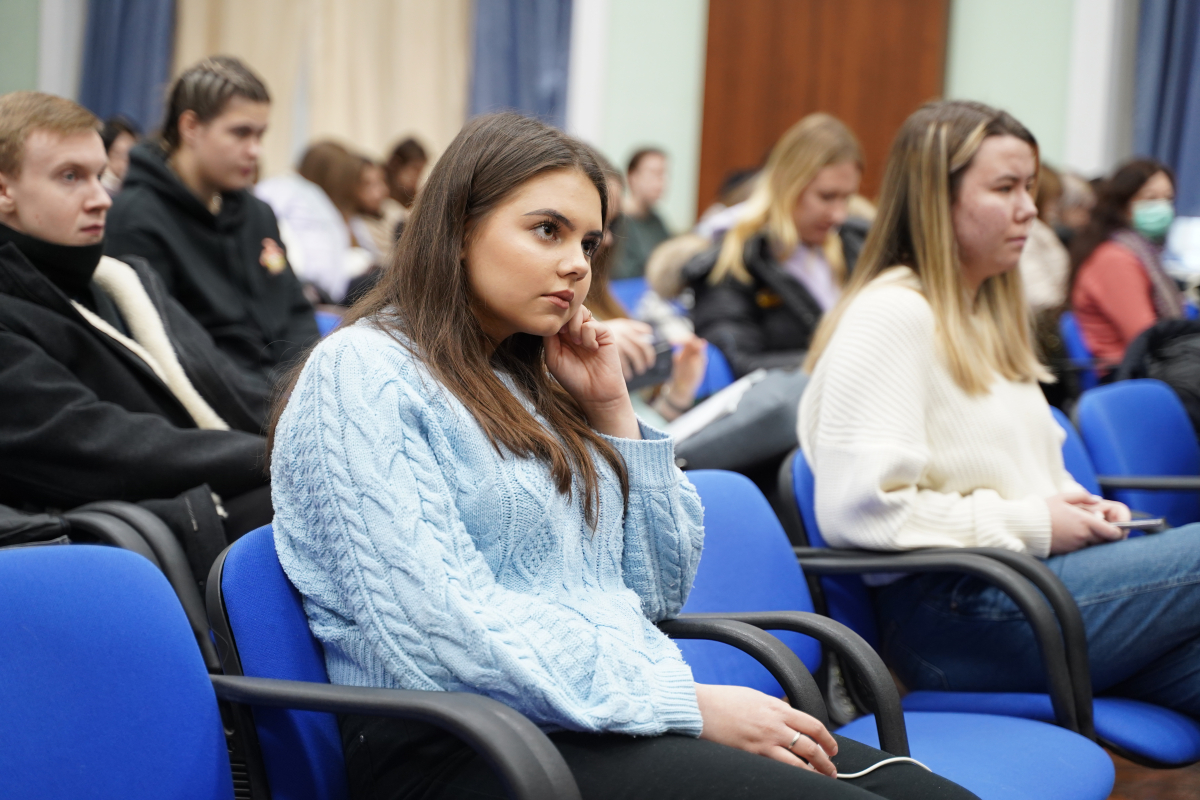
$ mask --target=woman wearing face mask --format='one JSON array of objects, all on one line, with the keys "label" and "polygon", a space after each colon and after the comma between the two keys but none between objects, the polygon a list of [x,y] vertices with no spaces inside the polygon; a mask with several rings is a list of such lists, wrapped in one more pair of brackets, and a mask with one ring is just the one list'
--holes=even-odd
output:
[{"label": "woman wearing face mask", "polygon": [[694,318],[696,333],[720,348],[738,378],[758,368],[799,367],[820,318],[836,303],[857,252],[857,244],[848,248],[839,233],[848,215],[848,200],[857,192],[864,162],[859,144],[846,125],[826,114],[812,114],[794,125],[776,144],[749,200],[737,209],[735,221],[718,247],[689,265],[684,273],[695,294]]},{"label": "woman wearing face mask", "polygon": [[[482,693],[518,709],[547,731],[588,798],[862,798],[958,798],[966,792],[911,764],[896,764],[849,782],[831,779],[836,764],[871,763],[885,754],[829,734],[819,723],[778,699],[744,688],[696,685],[677,649],[653,624],[678,613],[690,589],[703,545],[702,510],[694,489],[675,466],[672,441],[635,418],[611,333],[582,306],[592,278],[590,261],[604,234],[606,180],[585,146],[534,119],[504,114],[476,118],[453,141],[433,169],[391,265],[373,291],[350,310],[343,326],[316,346],[296,378],[272,433],[275,542],[282,566],[301,594],[312,631],[322,641],[330,681],[352,685]],[[505,794],[497,777],[471,748],[423,723],[352,715],[341,718],[351,798],[472,798]]]},{"label": "woman wearing face mask", "polygon": [[[815,336],[808,363],[813,375],[800,406],[800,442],[815,476],[816,517],[832,546],[891,551],[936,547],[1000,547],[1043,558],[1078,602],[1087,634],[1093,689],[1163,705],[1200,718],[1200,525],[1130,540],[1114,523],[1131,517],[1125,505],[1091,496],[1065,470],[1061,453],[1063,438],[1038,384],[1047,374],[1034,353],[1018,262],[1037,211],[1032,198],[1038,172],[1037,142],[1025,127],[1005,113],[974,102],[938,102],[918,110],[903,125],[893,145],[881,192],[879,213],[846,294]],[[886,659],[908,688],[959,691],[1041,692],[1045,681],[1031,629],[1011,599],[983,581],[954,574],[924,574],[877,581],[876,599]]]},{"label": "woman wearing face mask", "polygon": [[1173,279],[1164,270],[1161,261],[1162,246],[1174,216],[1174,177],[1170,169],[1157,161],[1140,159],[1122,166],[1100,189],[1088,226],[1076,235],[1071,246],[1072,268],[1070,301],[1085,340],[1095,357],[1110,367],[1120,363],[1129,344],[1158,320],[1183,317],[1183,297]]}]

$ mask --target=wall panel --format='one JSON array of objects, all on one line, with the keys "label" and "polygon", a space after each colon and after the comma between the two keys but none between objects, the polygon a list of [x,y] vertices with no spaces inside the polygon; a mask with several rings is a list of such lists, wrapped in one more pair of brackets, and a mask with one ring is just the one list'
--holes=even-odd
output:
[{"label": "wall panel", "polygon": [[867,163],[861,192],[871,198],[877,192],[888,148],[899,125],[920,103],[942,95],[949,0],[710,0],[709,11],[698,203],[701,210],[713,200],[722,179],[730,170],[758,165],[781,134],[804,115],[818,111],[829,112],[847,123],[861,140]]}]

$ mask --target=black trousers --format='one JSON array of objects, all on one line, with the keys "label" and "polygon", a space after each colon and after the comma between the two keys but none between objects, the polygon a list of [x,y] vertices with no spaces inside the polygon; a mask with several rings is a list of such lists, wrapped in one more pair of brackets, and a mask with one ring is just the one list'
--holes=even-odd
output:
[{"label": "black trousers", "polygon": [[[575,776],[584,800],[632,800],[639,797],[656,800],[754,800],[777,797],[798,800],[965,800],[976,797],[970,792],[911,763],[890,764],[858,779],[838,780],[723,745],[680,735],[649,737],[561,732],[549,735]],[[341,718],[341,729],[352,800],[476,800],[508,797],[499,778],[471,748],[433,726],[410,721],[349,715]],[[840,753],[833,760],[840,773],[858,772],[890,755],[836,735]]]}]

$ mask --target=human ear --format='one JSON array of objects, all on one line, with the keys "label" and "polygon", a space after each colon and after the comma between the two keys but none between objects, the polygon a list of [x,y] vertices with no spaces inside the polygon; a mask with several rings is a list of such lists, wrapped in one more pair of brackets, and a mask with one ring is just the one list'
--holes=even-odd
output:
[{"label": "human ear", "polygon": [[0,214],[8,216],[12,215],[16,213],[16,201],[12,191],[13,185],[13,181],[11,177],[4,173],[0,172]]},{"label": "human ear", "polygon": [[202,125],[197,114],[194,110],[189,109],[182,112],[178,120],[178,128],[181,142],[191,145],[194,143],[197,133]]}]

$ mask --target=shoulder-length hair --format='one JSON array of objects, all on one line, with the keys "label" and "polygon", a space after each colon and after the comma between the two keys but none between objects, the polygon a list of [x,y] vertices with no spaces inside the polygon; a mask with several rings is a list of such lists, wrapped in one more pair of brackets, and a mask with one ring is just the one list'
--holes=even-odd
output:
[{"label": "shoulder-length hair", "polygon": [[814,337],[805,368],[814,369],[845,311],[859,293],[885,269],[904,264],[916,272],[935,319],[939,344],[951,376],[966,393],[985,394],[998,374],[1009,380],[1052,380],[1036,356],[1018,269],[986,279],[972,298],[963,275],[953,226],[952,209],[964,174],[986,137],[1012,135],[1030,145],[1038,159],[1038,145],[1032,134],[1010,114],[976,102],[942,101],[925,105],[906,120],[893,142],[881,189],[878,213],[850,282],[838,305],[824,318]]},{"label": "shoulder-length hair", "polygon": [[[624,498],[629,495],[626,465],[614,448],[589,426],[582,409],[547,370],[542,338],[520,332],[499,343],[489,357],[487,339],[473,310],[480,302],[470,290],[464,255],[468,240],[481,221],[529,179],[557,170],[581,171],[597,190],[602,220],[608,211],[605,178],[584,144],[540,122],[511,112],[478,117],[462,129],[434,167],[399,241],[390,264],[374,287],[347,312],[343,325],[364,320],[392,336],[422,361],[434,378],[462,402],[499,453],[540,459],[548,464],[558,492],[571,497],[574,476],[578,476],[587,523],[594,527],[598,519],[599,475],[593,453],[606,460],[618,477]],[[496,373],[507,373],[546,424],[541,424]],[[278,403],[270,427],[272,435],[282,409]],[[291,379],[292,386],[300,373],[297,367]]]},{"label": "shoulder-length hair", "polygon": [[325,140],[313,144],[306,150],[297,167],[297,174],[320,187],[330,199],[338,210],[347,216],[355,215],[357,200],[356,195],[364,169],[371,163],[367,159],[350,151],[340,143],[330,140]]},{"label": "shoulder-length hair", "polygon": [[[836,164],[852,163],[863,169],[862,149],[847,125],[827,114],[815,113],[803,118],[784,133],[773,149],[749,199],[744,213],[725,236],[716,264],[710,275],[710,281],[715,284],[731,277],[744,283],[752,282],[744,261],[745,242],[764,230],[778,255],[790,254],[800,243],[793,214],[799,196],[822,168]],[[845,279],[845,261],[839,235],[833,230],[822,248],[839,284]]]}]

